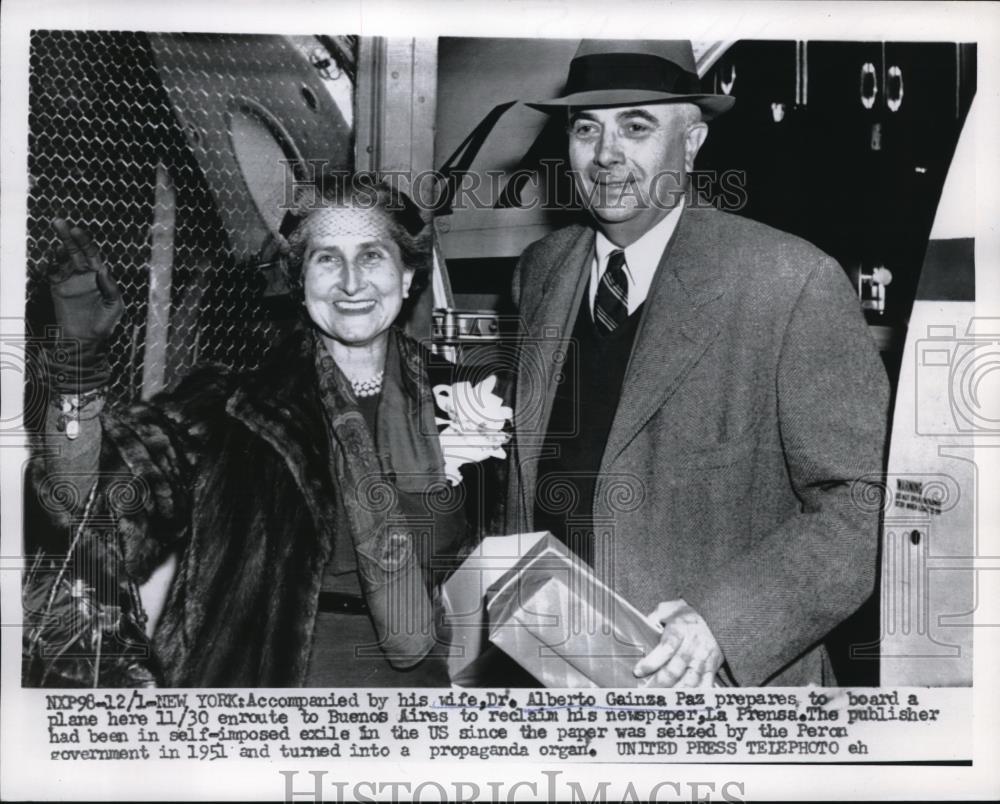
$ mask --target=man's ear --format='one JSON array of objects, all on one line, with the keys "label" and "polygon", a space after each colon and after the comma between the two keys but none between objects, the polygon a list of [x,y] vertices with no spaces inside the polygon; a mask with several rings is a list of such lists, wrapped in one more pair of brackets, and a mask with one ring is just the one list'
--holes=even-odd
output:
[{"label": "man's ear", "polygon": [[685,136],[685,167],[687,172],[691,172],[694,168],[694,162],[696,157],[708,134],[708,126],[703,120],[690,125],[687,130]]},{"label": "man's ear", "polygon": [[411,268],[406,268],[403,273],[402,284],[403,294],[404,298],[408,298],[411,285],[415,275],[415,270]]}]

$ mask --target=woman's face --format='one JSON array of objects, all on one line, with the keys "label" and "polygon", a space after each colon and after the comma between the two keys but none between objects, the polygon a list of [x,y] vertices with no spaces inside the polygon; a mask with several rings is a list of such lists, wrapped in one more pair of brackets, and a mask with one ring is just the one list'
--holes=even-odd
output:
[{"label": "woman's face", "polygon": [[413,270],[403,266],[399,248],[389,233],[385,213],[378,209],[344,207],[317,211],[305,224],[309,229],[303,264],[303,285],[305,306],[312,321],[325,334],[345,346],[365,346],[382,337],[399,313],[413,277]]}]

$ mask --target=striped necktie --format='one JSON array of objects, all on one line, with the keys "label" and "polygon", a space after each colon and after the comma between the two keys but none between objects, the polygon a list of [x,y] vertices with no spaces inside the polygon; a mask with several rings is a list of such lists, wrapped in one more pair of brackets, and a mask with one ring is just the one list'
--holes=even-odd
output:
[{"label": "striped necktie", "polygon": [[599,283],[594,303],[594,322],[599,334],[609,335],[628,318],[628,280],[625,269],[625,255],[623,250],[614,250],[609,257],[607,267]]}]

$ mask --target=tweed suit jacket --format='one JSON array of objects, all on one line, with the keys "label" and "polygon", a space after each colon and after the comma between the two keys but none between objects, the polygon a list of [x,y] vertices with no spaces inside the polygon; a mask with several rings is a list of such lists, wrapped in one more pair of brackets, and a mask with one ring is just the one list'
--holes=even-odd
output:
[{"label": "tweed suit jacket", "polygon": [[[662,257],[646,301],[596,483],[593,511],[597,542],[595,566],[615,590],[645,613],[666,600],[682,598],[704,617],[723,650],[731,674],[739,685],[834,683],[822,639],[871,595],[875,580],[880,504],[878,478],[882,470],[889,394],[884,369],[847,277],[834,260],[804,241],[761,224],[710,208],[688,207]],[[532,530],[536,488],[544,494],[537,471],[563,353],[585,292],[594,242],[593,229],[578,225],[562,229],[528,247],[520,260],[513,286],[526,334],[520,347],[516,381],[515,432],[506,521],[509,532]]]}]

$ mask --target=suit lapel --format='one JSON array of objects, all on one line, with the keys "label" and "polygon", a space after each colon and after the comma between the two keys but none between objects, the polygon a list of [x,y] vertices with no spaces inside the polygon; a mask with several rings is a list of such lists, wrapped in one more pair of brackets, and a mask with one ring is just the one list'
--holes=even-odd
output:
[{"label": "suit lapel", "polygon": [[718,301],[725,292],[728,282],[725,270],[709,252],[719,253],[712,234],[716,211],[711,208],[688,208],[683,213],[674,236],[663,254],[644,306],[642,316],[623,385],[621,399],[610,431],[601,469],[603,474],[648,421],[676,390],[687,374],[718,334],[721,326]]},{"label": "suit lapel", "polygon": [[538,465],[555,393],[559,352],[565,353],[588,281],[594,243],[594,231],[585,228],[567,250],[564,257],[550,270],[538,296],[530,301],[530,306],[523,305],[526,336],[519,353],[515,414],[515,426],[520,474],[521,510],[526,513],[533,510],[533,497]]}]

